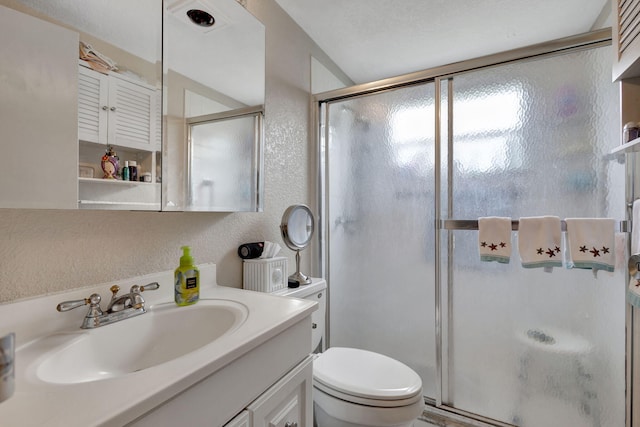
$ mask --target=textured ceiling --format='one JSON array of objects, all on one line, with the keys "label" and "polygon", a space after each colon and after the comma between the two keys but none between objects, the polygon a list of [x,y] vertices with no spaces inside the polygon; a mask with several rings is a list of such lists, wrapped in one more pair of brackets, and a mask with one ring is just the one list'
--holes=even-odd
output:
[{"label": "textured ceiling", "polygon": [[582,33],[611,25],[609,0],[359,0],[275,0],[315,41],[355,83],[364,83],[416,71]]}]

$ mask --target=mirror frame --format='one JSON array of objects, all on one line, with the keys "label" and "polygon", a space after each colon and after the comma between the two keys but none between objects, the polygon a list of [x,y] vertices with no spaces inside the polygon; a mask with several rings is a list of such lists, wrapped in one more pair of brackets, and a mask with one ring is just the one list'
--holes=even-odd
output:
[{"label": "mirror frame", "polygon": [[[313,214],[308,206],[301,204],[297,204],[288,207],[285,211],[282,218],[280,227],[283,240],[288,247],[293,250],[301,250],[306,248],[310,244],[315,228],[315,220]],[[301,210],[307,213],[308,217],[311,221],[311,227],[308,233],[307,239],[302,243],[297,243],[291,240],[289,233],[290,228],[288,223],[297,211]]]}]

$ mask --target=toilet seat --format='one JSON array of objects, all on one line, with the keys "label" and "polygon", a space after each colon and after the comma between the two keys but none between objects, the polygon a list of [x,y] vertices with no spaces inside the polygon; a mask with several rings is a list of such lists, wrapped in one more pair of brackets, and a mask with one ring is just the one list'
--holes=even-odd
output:
[{"label": "toilet seat", "polygon": [[396,360],[380,354],[364,350],[350,348],[332,347],[317,357],[314,362],[313,374],[315,387],[323,392],[345,401],[373,407],[395,407],[408,406],[422,399],[422,383],[420,378],[411,368]]}]

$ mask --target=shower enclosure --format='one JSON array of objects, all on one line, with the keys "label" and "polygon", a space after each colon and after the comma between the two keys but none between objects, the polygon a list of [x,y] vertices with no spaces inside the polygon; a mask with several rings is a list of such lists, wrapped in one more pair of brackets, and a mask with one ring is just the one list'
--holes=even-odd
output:
[{"label": "shower enclosure", "polygon": [[[411,366],[422,378],[425,397],[435,411],[487,421],[497,425],[542,426],[625,426],[625,245],[619,234],[619,265],[614,273],[558,268],[550,272],[522,268],[516,249],[509,264],[480,262],[475,219],[486,216],[518,217],[549,215],[568,217],[625,217],[624,166],[607,154],[619,144],[618,127],[619,107],[617,86],[610,82],[611,50],[605,34],[593,33],[586,36],[385,81],[319,95],[321,266],[329,284],[329,345],[357,347],[386,354]],[[513,232],[511,246],[517,249],[517,232]]]}]

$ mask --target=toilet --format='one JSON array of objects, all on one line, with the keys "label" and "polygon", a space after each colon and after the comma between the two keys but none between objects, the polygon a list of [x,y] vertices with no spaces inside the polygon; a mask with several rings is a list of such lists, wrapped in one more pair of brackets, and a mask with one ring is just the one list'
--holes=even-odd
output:
[{"label": "toilet", "polygon": [[[424,407],[421,379],[417,373],[403,363],[384,355],[373,352],[354,348],[334,347],[316,355],[313,366],[313,383],[314,417],[317,427],[366,427],[370,426],[387,427],[411,427],[416,419],[421,415]],[[326,280],[313,278],[311,284],[277,291],[273,294],[311,300],[319,303],[318,310],[312,313],[312,352],[321,352],[324,337],[326,309]]]}]

